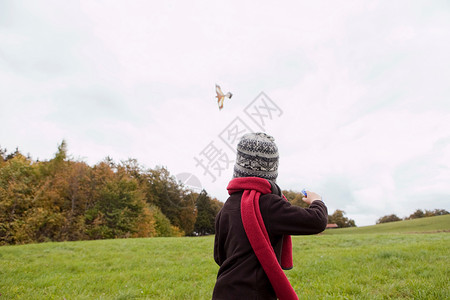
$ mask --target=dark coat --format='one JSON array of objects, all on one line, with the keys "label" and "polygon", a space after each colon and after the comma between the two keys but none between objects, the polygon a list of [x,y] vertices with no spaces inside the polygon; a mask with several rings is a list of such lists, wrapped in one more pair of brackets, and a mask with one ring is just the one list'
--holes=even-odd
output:
[{"label": "dark coat", "polygon": [[[242,192],[231,194],[216,217],[215,230],[214,259],[220,267],[213,293],[213,299],[276,299],[275,293],[247,238],[241,219],[240,206]],[[321,233],[326,227],[328,215],[326,205],[321,201],[315,201],[306,209],[292,205],[277,194],[267,194],[260,197],[260,209],[271,243],[279,262],[280,260],[283,235],[305,235]]]}]

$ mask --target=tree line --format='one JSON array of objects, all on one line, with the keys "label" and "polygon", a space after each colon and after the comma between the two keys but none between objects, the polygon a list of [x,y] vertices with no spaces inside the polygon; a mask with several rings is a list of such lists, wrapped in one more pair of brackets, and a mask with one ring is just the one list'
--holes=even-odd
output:
[{"label": "tree line", "polygon": [[92,167],[81,161],[76,161],[67,157],[67,142],[62,141],[54,157],[46,161],[35,161],[21,154],[19,150],[9,154],[5,149],[0,149],[0,245],[55,241],[66,241],[136,237],[178,236],[214,233],[214,219],[223,204],[216,199],[209,196],[206,191],[195,192],[178,183],[165,167],[157,167],[153,169],[144,169],[134,158],[116,164],[109,156]]},{"label": "tree line", "polygon": [[387,215],[379,218],[376,223],[378,224],[392,222],[398,221],[415,219],[427,217],[437,216],[449,214],[448,210],[442,209],[426,210],[418,209],[408,217],[401,218],[394,214]]},{"label": "tree line", "polygon": [[[18,150],[8,154],[6,150],[0,147],[0,245],[56,241],[68,241],[136,237],[186,236],[214,234],[214,220],[223,203],[215,198],[210,197],[206,191],[196,192],[184,186],[164,167],[144,168],[134,158],[116,163],[109,156],[92,167],[82,161],[73,160],[67,156],[67,143],[62,141],[52,159],[43,161],[36,160],[24,155]],[[340,227],[349,227],[356,226],[354,221],[345,217],[345,211],[337,210],[327,218],[330,223],[335,223]],[[283,193],[292,204],[304,207],[309,206],[301,200],[303,194],[285,189]]]}]

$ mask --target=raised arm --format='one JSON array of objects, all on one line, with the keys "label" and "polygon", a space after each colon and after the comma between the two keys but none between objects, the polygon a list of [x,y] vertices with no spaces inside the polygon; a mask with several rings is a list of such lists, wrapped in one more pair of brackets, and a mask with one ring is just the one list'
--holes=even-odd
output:
[{"label": "raised arm", "polygon": [[[261,211],[264,220],[268,231],[274,234],[305,235],[321,233],[326,227],[328,219],[328,211],[323,201],[319,200],[320,196],[310,191],[305,201],[311,205],[307,208],[300,208],[302,207],[292,205],[280,197],[275,195],[265,195],[260,200],[260,206],[263,207]],[[269,201],[263,205],[262,201]]]}]

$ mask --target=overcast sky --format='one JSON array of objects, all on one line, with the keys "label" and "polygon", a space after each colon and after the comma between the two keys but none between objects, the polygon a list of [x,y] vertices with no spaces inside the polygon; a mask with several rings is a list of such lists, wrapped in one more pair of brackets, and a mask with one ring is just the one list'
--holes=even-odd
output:
[{"label": "overcast sky", "polygon": [[[336,209],[341,209],[360,226],[375,224],[379,217],[393,213],[401,217],[408,216],[417,209],[450,209],[450,2],[446,1],[168,1],[3,1],[0,5],[0,146],[11,152],[16,148],[35,159],[52,159],[61,140],[66,139],[71,157],[94,165],[109,156],[117,161],[135,158],[145,167],[166,166],[172,175],[193,174],[188,183],[197,178],[210,195],[224,202],[227,198],[226,185],[231,178],[237,138],[247,131],[264,131],[273,136],[280,152],[279,183],[281,188],[299,191],[306,188],[322,194],[331,214]],[[225,101],[223,110],[219,111],[215,95],[215,83],[234,96]]]}]

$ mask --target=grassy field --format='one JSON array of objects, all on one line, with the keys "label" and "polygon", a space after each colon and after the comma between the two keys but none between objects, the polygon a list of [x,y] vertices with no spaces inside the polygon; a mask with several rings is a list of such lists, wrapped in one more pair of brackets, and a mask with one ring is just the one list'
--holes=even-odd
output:
[{"label": "grassy field", "polygon": [[429,233],[450,232],[450,215],[443,215],[434,217],[422,218],[404,221],[391,222],[369,226],[360,227],[344,228],[336,230],[332,229],[326,231],[327,234],[365,234],[374,233],[378,234],[385,233]]},{"label": "grassy field", "polygon": [[[210,299],[218,268],[212,258],[213,236],[194,238],[166,238],[132,239],[53,243],[0,247],[0,299]],[[450,216],[413,220],[425,222],[420,226],[410,220],[396,229],[397,223],[391,223],[349,230],[340,229],[328,231],[322,235],[293,237],[294,269],[286,272],[300,299],[450,299],[450,266],[449,262],[450,234],[444,231],[450,230]],[[410,229],[402,228],[409,223]]]}]

